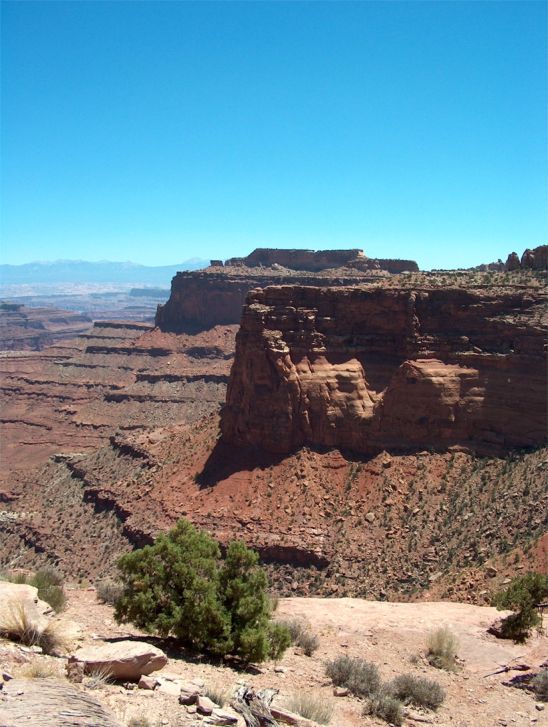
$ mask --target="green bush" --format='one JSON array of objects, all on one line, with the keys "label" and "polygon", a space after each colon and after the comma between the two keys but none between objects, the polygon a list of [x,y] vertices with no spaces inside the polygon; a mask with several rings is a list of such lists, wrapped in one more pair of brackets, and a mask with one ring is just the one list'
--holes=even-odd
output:
[{"label": "green bush", "polygon": [[267,593],[267,580],[265,572],[258,566],[258,555],[242,543],[232,542],[228,547],[225,559],[221,560],[220,547],[208,534],[193,527],[188,521],[180,520],[172,530],[158,537],[154,544],[122,556],[118,563],[125,591],[116,603],[115,615],[118,622],[131,622],[143,630],[163,636],[174,636],[193,650],[222,656],[232,654],[247,662],[279,657],[291,642],[287,629],[270,621],[270,600]]},{"label": "green bush", "polygon": [[493,603],[499,610],[506,609],[514,610],[514,613],[506,617],[502,623],[501,634],[503,638],[511,639],[518,643],[523,643],[529,636],[532,628],[540,625],[541,619],[535,607],[548,597],[548,576],[537,573],[529,573],[525,575],[514,578],[506,589],[494,596]]},{"label": "green bush", "polygon": [[368,697],[378,692],[381,686],[381,681],[377,667],[373,664],[358,658],[351,658],[347,656],[342,656],[326,663],[326,674],[336,686],[340,686],[348,688],[352,694],[358,697]]},{"label": "green bush", "polygon": [[445,692],[437,682],[425,679],[408,674],[403,674],[395,678],[387,687],[390,694],[398,700],[406,704],[411,704],[415,706],[435,710],[441,705],[445,698]]},{"label": "green bush", "polygon": [[531,683],[536,697],[539,701],[548,702],[548,669],[544,669],[537,674],[533,679]]},{"label": "green bush", "polygon": [[403,724],[403,706],[400,701],[386,691],[382,690],[370,698],[364,707],[363,714],[365,716],[371,715],[379,718],[389,723],[398,727]]}]

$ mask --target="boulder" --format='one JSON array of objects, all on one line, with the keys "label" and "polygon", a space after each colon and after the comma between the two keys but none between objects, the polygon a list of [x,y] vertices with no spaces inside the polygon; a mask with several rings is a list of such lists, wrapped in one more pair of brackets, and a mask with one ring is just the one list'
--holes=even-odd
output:
[{"label": "boulder", "polygon": [[50,605],[38,598],[38,590],[33,586],[0,581],[0,627],[6,631],[10,631],[10,626],[18,623],[23,613],[26,620],[33,624],[37,631],[42,632],[47,625],[50,619],[54,616],[54,612]]},{"label": "boulder", "polygon": [[164,667],[168,660],[165,654],[160,649],[145,642],[127,640],[107,643],[96,646],[86,647],[75,652],[71,659],[84,664],[85,673],[88,674],[100,671],[108,674],[113,679],[138,681],[143,675],[147,675]]}]

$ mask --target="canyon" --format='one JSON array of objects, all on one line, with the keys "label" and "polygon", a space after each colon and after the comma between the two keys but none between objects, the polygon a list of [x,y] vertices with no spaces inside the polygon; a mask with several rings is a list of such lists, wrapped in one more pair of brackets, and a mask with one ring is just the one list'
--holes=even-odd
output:
[{"label": "canyon", "polygon": [[28,307],[21,304],[0,302],[0,350],[40,350],[59,341],[73,338],[91,327],[93,321],[86,315],[71,311],[53,308],[37,307]]},{"label": "canyon", "polygon": [[239,537],[258,550],[278,594],[361,596],[384,599],[444,598],[482,603],[520,568],[546,569],[548,495],[544,486],[547,456],[543,438],[545,287],[543,274],[532,270],[438,273],[332,270],[312,272],[214,265],[204,271],[176,275],[169,302],[158,310],[156,325],[123,321],[97,322],[89,332],[37,352],[11,350],[0,355],[0,394],[2,401],[3,470],[0,474],[2,566],[34,567],[50,561],[71,578],[96,580],[112,573],[119,553],[144,544],[184,516],[210,531],[224,544]]}]

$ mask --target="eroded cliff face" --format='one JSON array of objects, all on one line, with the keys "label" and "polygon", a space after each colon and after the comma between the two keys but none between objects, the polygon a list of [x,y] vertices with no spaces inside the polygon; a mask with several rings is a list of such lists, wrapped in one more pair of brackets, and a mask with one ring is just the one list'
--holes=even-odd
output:
[{"label": "eroded cliff face", "polygon": [[496,291],[456,289],[407,290],[371,288],[318,288],[298,286],[281,286],[252,291],[248,296],[237,341],[237,349],[222,420],[224,442],[284,453],[306,444],[344,448],[367,454],[385,449],[397,451],[431,448],[441,450],[454,446],[479,452],[496,453],[515,447],[531,447],[544,445],[546,430],[546,349],[545,292],[527,290]]},{"label": "eroded cliff face", "polygon": [[257,269],[235,268],[229,271],[221,268],[222,272],[213,269],[197,272],[180,272],[173,278],[170,299],[163,305],[158,306],[155,325],[163,331],[178,332],[203,330],[218,325],[239,324],[247,294],[251,289],[277,284],[294,283],[302,285],[325,286],[348,285],[368,279],[362,274],[348,275],[315,275],[311,273],[295,273],[272,270],[261,273]]}]

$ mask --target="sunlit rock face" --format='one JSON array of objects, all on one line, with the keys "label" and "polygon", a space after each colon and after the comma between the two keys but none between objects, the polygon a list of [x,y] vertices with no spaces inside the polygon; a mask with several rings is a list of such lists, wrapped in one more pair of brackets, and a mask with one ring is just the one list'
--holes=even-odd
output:
[{"label": "sunlit rock face", "polygon": [[366,453],[387,449],[405,451],[426,448],[444,449],[454,446],[479,452],[502,452],[515,447],[532,447],[544,444],[546,429],[546,296],[545,292],[450,289],[322,288],[298,286],[278,286],[250,292],[244,309],[222,423],[223,439],[233,444],[284,453],[306,444],[345,448]]}]

